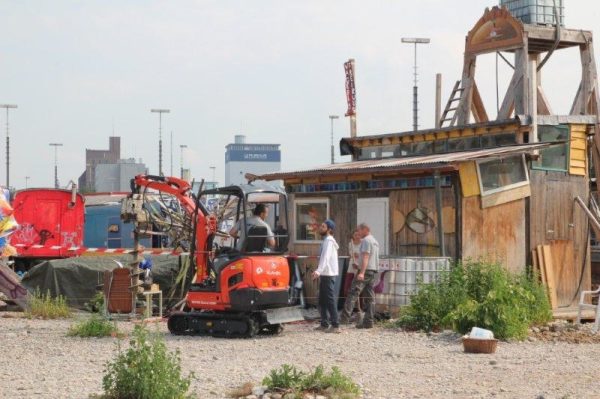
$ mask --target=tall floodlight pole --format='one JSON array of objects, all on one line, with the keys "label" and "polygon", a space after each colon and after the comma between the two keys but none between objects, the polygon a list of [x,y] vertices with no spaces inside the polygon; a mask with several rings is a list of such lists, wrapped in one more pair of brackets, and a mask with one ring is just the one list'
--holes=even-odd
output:
[{"label": "tall floodlight pole", "polygon": [[416,131],[418,130],[418,92],[417,77],[418,73],[417,68],[417,44],[426,44],[430,43],[430,38],[402,38],[400,42],[405,43],[414,44],[414,74],[413,97],[413,130]]},{"label": "tall floodlight pole", "polygon": [[162,166],[162,114],[165,113],[170,113],[170,109],[151,109],[151,112],[160,114],[159,115],[159,174],[160,176],[164,176]]},{"label": "tall floodlight pole", "polygon": [[184,149],[187,148],[187,145],[180,145],[180,176],[182,180],[184,177],[183,159]]},{"label": "tall floodlight pole", "polygon": [[12,104],[0,104],[0,108],[6,108],[6,187],[9,188],[10,186],[10,152],[9,119],[9,109],[15,109],[19,106]]},{"label": "tall floodlight pole", "polygon": [[57,169],[57,149],[59,146],[63,146],[63,144],[61,143],[50,143],[49,145],[54,147],[54,186],[57,190],[59,187],[59,183]]},{"label": "tall floodlight pole", "polygon": [[334,120],[339,118],[339,116],[337,115],[329,115],[329,118],[331,122],[331,164],[334,164],[334,132],[333,128]]}]

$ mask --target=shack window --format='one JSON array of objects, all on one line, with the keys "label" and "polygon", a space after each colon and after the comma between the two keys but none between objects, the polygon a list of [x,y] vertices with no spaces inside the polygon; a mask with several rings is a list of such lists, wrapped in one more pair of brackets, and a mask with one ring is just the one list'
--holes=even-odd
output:
[{"label": "shack window", "polygon": [[319,227],[329,216],[329,201],[326,197],[322,199],[299,199],[294,201],[295,235],[295,242],[318,242],[322,239],[319,234]]},{"label": "shack window", "polygon": [[461,138],[448,139],[448,151],[452,152],[463,151],[480,148],[481,147],[480,138],[479,136],[475,136],[471,137]]},{"label": "shack window", "polygon": [[567,171],[569,155],[568,153],[569,149],[568,143],[569,137],[569,127],[565,125],[549,126],[551,125],[538,125],[538,134],[541,142],[565,141],[565,143],[560,145],[555,145],[549,148],[544,149],[540,151],[538,160],[532,162],[532,168],[537,169],[560,171]]},{"label": "shack window", "polygon": [[528,184],[529,181],[525,162],[523,154],[515,156],[498,159],[477,162],[481,193],[482,196]]},{"label": "shack window", "polygon": [[395,145],[387,145],[389,146],[365,147],[360,149],[359,160],[377,159],[394,157],[399,156],[400,152],[399,146]]},{"label": "shack window", "polygon": [[511,133],[501,133],[503,134],[485,135],[481,137],[481,144],[482,148],[491,148],[517,144],[516,143],[516,135]]},{"label": "shack window", "polygon": [[433,141],[425,141],[423,142],[417,142],[413,143],[413,155],[424,155],[433,154]]}]

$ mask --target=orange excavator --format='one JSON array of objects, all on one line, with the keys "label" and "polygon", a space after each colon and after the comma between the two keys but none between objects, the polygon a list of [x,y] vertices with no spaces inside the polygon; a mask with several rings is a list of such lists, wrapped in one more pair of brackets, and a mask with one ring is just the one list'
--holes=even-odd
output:
[{"label": "orange excavator", "polygon": [[[301,292],[299,274],[285,256],[289,239],[288,233],[287,198],[285,191],[261,182],[204,190],[194,195],[191,185],[184,180],[173,177],[138,175],[132,181],[132,194],[123,202],[122,219],[135,223],[135,232],[140,235],[161,233],[168,236],[172,245],[189,251],[192,265],[184,309],[169,313],[168,328],[172,334],[194,334],[224,337],[251,337],[258,333],[276,334],[282,331],[282,324],[303,319],[300,308],[296,303]],[[270,224],[278,227],[271,232],[264,226],[249,223],[251,210],[259,203],[269,208]],[[228,233],[235,226],[242,233],[233,238]],[[275,239],[275,246],[270,249],[267,243]]]}]

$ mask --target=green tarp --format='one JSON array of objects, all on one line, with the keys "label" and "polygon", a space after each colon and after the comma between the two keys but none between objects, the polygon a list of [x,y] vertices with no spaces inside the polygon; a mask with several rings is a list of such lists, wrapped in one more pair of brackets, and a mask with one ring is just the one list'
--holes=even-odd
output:
[{"label": "green tarp", "polygon": [[[98,285],[102,284],[104,271],[118,267],[114,260],[121,262],[125,268],[132,260],[132,255],[123,255],[119,256],[79,257],[46,261],[35,266],[23,276],[22,285],[31,292],[37,289],[44,293],[49,291],[52,296],[63,295],[68,301],[69,305],[78,308],[83,308],[85,303],[90,301],[96,294]],[[165,256],[151,256],[153,264],[152,270],[153,282],[159,284],[166,301],[180,269],[180,257],[172,255]]]}]

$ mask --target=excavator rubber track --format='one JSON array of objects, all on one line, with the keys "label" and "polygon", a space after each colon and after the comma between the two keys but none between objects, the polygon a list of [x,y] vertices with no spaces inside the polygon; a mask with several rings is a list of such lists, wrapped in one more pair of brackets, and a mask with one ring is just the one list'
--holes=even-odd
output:
[{"label": "excavator rubber track", "polygon": [[284,328],[279,324],[269,324],[261,321],[263,318],[260,313],[253,313],[249,314],[241,313],[187,312],[175,312],[170,315],[168,319],[168,328],[171,333],[175,335],[194,335],[209,336],[223,338],[249,338],[253,337],[257,334],[279,334]]}]

